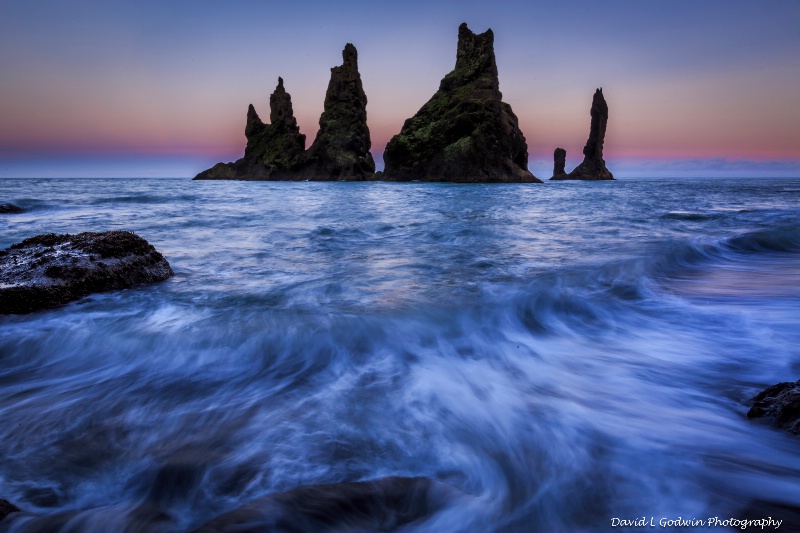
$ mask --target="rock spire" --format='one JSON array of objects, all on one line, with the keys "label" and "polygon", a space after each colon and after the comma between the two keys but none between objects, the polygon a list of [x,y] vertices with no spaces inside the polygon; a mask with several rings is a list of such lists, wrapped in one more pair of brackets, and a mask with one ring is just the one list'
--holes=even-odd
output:
[{"label": "rock spire", "polygon": [[291,97],[285,90],[282,78],[279,78],[277,87],[270,97],[270,124],[263,123],[252,104],[249,105],[246,119],[245,134],[247,141],[244,157],[233,163],[219,163],[213,167],[197,175],[194,179],[224,179],[257,180],[279,179],[291,171],[301,162],[305,146],[305,135],[300,134],[292,108]]},{"label": "rock spire", "polygon": [[493,33],[490,29],[481,34],[472,33],[465,22],[459,26],[455,68],[442,79],[439,89],[427,103],[411,118],[405,121],[400,133],[390,140],[384,154],[385,168],[384,179],[395,181],[514,182],[540,182],[527,169],[528,160],[527,143],[510,106],[502,101],[493,46]]},{"label": "rock spire", "polygon": [[244,157],[234,163],[220,163],[197,175],[196,179],[285,180],[362,180],[373,179],[375,167],[370,151],[371,141],[366,119],[366,98],[358,68],[356,47],[348,42],[343,51],[343,65],[332,68],[318,133],[309,150],[305,151],[305,135],[300,133],[292,108],[291,97],[285,90],[282,77],[270,98],[270,124],[263,124],[251,103],[248,109],[245,131],[247,142]]},{"label": "rock spire", "polygon": [[322,180],[363,180],[372,179],[375,171],[375,165],[370,151],[371,143],[366,111],[367,98],[363,88],[357,60],[357,50],[353,44],[347,43],[342,53],[343,65],[331,68],[331,78],[327,89],[323,111],[319,121],[320,128],[313,143],[305,155],[305,160],[300,170],[303,179]]},{"label": "rock spire", "polygon": [[590,135],[583,149],[584,161],[570,173],[559,177],[554,174],[553,180],[565,179],[578,180],[614,180],[613,174],[606,168],[603,156],[603,148],[609,112],[608,107],[602,92],[602,88],[598,88],[594,94],[590,112],[591,118]]}]

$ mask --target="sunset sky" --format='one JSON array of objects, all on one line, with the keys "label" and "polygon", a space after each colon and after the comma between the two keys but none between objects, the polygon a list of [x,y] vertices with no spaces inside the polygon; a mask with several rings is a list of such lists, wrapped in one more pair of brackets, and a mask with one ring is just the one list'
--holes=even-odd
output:
[{"label": "sunset sky", "polygon": [[544,179],[552,175],[552,151],[559,146],[567,150],[568,170],[579,163],[589,128],[589,110],[594,89],[602,86],[610,109],[605,155],[609,169],[618,176],[800,176],[800,3],[796,0],[671,0],[442,2],[407,0],[400,2],[229,1],[101,1],[2,0],[0,12],[0,177],[54,176],[191,176],[219,161],[232,161],[243,155],[245,114],[250,102],[267,121],[269,95],[282,75],[301,129],[310,143],[315,136],[331,68],[341,63],[341,50],[348,41],[357,46],[375,158],[381,169],[384,145],[436,90],[441,78],[454,67],[458,24],[465,21],[476,33],[493,28],[502,95],[515,111],[528,142],[531,172]]}]

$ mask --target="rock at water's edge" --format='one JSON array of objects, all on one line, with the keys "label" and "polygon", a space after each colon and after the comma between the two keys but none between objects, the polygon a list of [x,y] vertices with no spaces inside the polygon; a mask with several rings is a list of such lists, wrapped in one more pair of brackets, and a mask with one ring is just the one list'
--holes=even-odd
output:
[{"label": "rock at water's edge", "polygon": [[0,204],[0,214],[18,214],[24,212],[22,208],[13,204],[6,203],[4,204]]},{"label": "rock at water's edge", "polygon": [[603,148],[608,119],[609,109],[602,92],[602,88],[598,88],[594,94],[590,112],[591,120],[589,137],[583,149],[584,161],[570,173],[564,176],[558,176],[554,175],[553,180],[565,179],[576,180],[614,180],[612,173],[606,168],[603,156]]},{"label": "rock at water's edge", "polygon": [[527,170],[528,158],[527,143],[510,106],[502,101],[493,46],[493,33],[490,29],[476,36],[463,22],[459,28],[456,66],[442,80],[438,91],[413,117],[405,121],[400,133],[390,140],[384,154],[385,168],[383,178],[390,181],[508,182],[541,182]]},{"label": "rock at water's edge", "polygon": [[27,239],[0,252],[0,314],[25,313],[58,306],[96,292],[123,289],[164,280],[173,275],[172,269],[164,257],[145,240],[131,232],[121,231],[99,233],[87,232],[74,235],[45,234]]},{"label": "rock at water's edge", "polygon": [[282,179],[285,173],[292,171],[302,162],[305,146],[305,135],[301,134],[294,115],[290,95],[285,90],[282,78],[279,78],[277,87],[270,97],[270,124],[264,124],[258,115],[253,105],[249,105],[246,119],[245,134],[247,141],[244,157],[233,163],[220,163],[198,174],[194,179],[199,180],[215,179],[232,180],[259,180]]},{"label": "rock at water's edge", "polygon": [[0,522],[4,519],[10,514],[16,512],[20,512],[20,509],[11,503],[4,499],[0,499]]},{"label": "rock at water's edge", "polygon": [[796,382],[783,382],[769,387],[753,398],[753,405],[747,414],[748,419],[762,418],[770,419],[773,424],[794,434],[800,434],[800,379]]},{"label": "rock at water's edge", "polygon": [[370,150],[371,141],[366,112],[367,98],[363,88],[358,66],[358,54],[354,45],[348,42],[342,52],[343,65],[331,68],[331,77],[326,93],[323,112],[319,120],[320,128],[314,141],[304,156],[304,162],[294,174],[296,179],[322,180],[370,180],[374,178],[375,166]]}]

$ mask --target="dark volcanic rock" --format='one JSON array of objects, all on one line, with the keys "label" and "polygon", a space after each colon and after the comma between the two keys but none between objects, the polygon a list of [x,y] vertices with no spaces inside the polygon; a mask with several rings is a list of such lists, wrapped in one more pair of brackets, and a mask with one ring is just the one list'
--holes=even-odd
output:
[{"label": "dark volcanic rock", "polygon": [[595,180],[613,180],[614,178],[611,172],[607,170],[603,156],[603,147],[608,118],[608,107],[601,88],[595,91],[590,112],[591,118],[590,135],[583,150],[584,156],[584,161],[566,176],[558,177],[554,176],[550,179]]},{"label": "dark volcanic rock", "polygon": [[540,182],[527,170],[528,158],[527,143],[518,126],[518,120],[510,106],[502,101],[493,46],[492,30],[476,35],[463,22],[459,27],[456,68],[443,78],[438,91],[415,115],[404,123],[400,133],[390,140],[384,154],[385,167],[384,179],[395,181],[510,182]]},{"label": "dark volcanic rock", "polygon": [[219,163],[213,167],[197,175],[194,179],[224,179],[257,180],[282,179],[286,173],[295,169],[302,160],[305,147],[305,135],[301,134],[294,115],[290,96],[285,90],[282,78],[279,78],[278,85],[270,97],[270,124],[264,124],[251,104],[248,109],[245,130],[247,141],[244,157],[233,163]]},{"label": "dark volcanic rock", "polygon": [[800,380],[796,382],[784,382],[769,387],[753,398],[753,405],[747,414],[748,419],[761,418],[770,419],[776,426],[796,434],[800,434]]},{"label": "dark volcanic rock", "polygon": [[343,65],[331,68],[331,77],[327,90],[324,105],[324,109],[319,121],[320,128],[314,141],[305,155],[305,159],[296,178],[315,180],[369,180],[374,178],[375,166],[370,150],[371,142],[366,113],[367,98],[363,88],[357,60],[357,50],[352,44],[347,43],[342,53]]},{"label": "dark volcanic rock", "polygon": [[25,313],[60,305],[95,292],[122,289],[163,280],[174,274],[166,260],[149,242],[130,232],[112,231],[101,233],[86,232],[74,235],[45,234],[27,239],[0,252],[0,314]]},{"label": "dark volcanic rock", "polygon": [[390,477],[371,481],[309,486],[263,497],[235,510],[222,515],[197,529],[194,533],[218,533],[232,531],[320,532],[337,531],[393,531],[402,525],[426,518],[443,506],[457,491],[447,486],[425,478]]},{"label": "dark volcanic rock", "polygon": [[12,513],[21,511],[20,509],[6,500],[0,498],[0,522],[7,516]]},{"label": "dark volcanic rock", "polygon": [[562,148],[556,148],[554,152],[554,164],[553,177],[550,179],[564,179],[567,175],[565,171],[566,157],[566,150]]},{"label": "dark volcanic rock", "polygon": [[13,204],[7,203],[5,204],[0,204],[0,214],[16,214],[21,213],[25,210]]}]

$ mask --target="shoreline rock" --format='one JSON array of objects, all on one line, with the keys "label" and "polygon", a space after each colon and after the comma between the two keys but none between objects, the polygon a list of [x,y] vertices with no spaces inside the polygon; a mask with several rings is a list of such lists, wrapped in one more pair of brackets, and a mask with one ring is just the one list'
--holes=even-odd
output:
[{"label": "shoreline rock", "polygon": [[509,104],[502,101],[493,46],[494,37],[491,29],[476,35],[463,23],[459,26],[456,65],[441,81],[439,89],[427,103],[412,117],[406,120],[400,132],[390,140],[384,153],[385,168],[383,178],[388,181],[489,182],[541,182],[528,169],[528,154],[526,140],[518,125],[518,121]]},{"label": "shoreline rock", "polygon": [[5,204],[0,204],[0,214],[16,214],[23,213],[24,209],[20,207],[13,204],[7,203],[3,203]]},{"label": "shoreline rock", "polygon": [[55,307],[97,292],[123,289],[164,280],[173,275],[173,271],[164,257],[145,240],[133,233],[124,231],[111,231],[99,233],[86,232],[78,234],[45,234],[29,238],[4,250],[0,250],[0,314],[20,314]]},{"label": "shoreline rock", "polygon": [[795,434],[800,434],[800,379],[796,382],[784,382],[768,387],[753,398],[753,404],[747,415],[747,419],[767,419],[775,426]]},{"label": "shoreline rock", "polygon": [[17,507],[8,501],[4,499],[0,499],[0,521],[6,518],[9,514],[22,511]]},{"label": "shoreline rock", "polygon": [[589,137],[583,149],[584,161],[569,174],[554,175],[550,180],[614,180],[613,174],[607,169],[603,157],[603,148],[608,119],[608,107],[602,92],[602,88],[598,88],[594,94],[590,112],[591,120]]}]

